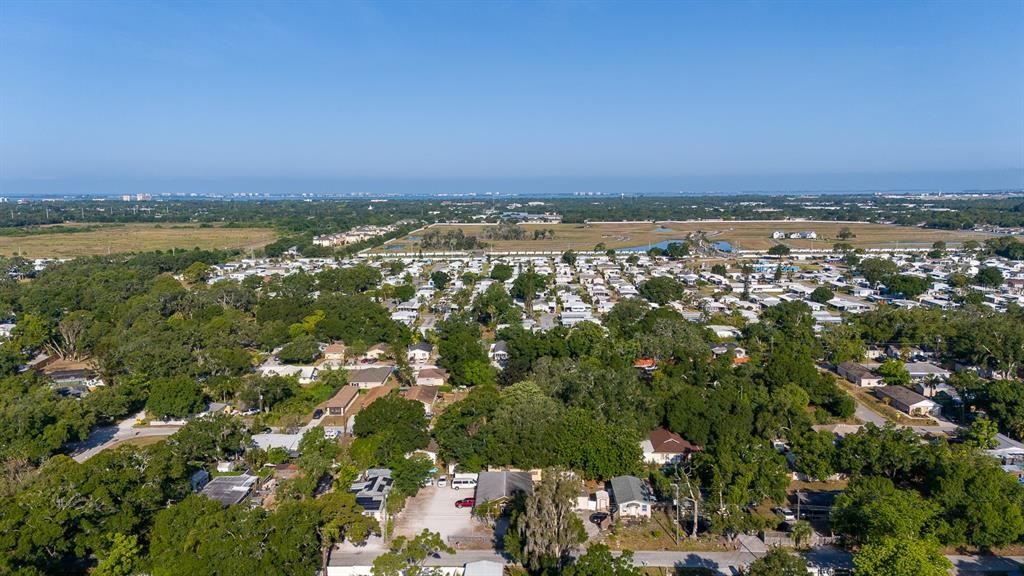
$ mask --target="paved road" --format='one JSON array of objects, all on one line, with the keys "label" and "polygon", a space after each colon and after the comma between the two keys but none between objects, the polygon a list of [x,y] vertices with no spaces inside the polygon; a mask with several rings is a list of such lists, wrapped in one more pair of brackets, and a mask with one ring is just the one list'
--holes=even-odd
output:
[{"label": "paved road", "polygon": [[[708,568],[719,574],[736,575],[758,557],[746,551],[713,552],[636,551],[633,559],[637,566],[673,568]],[[1024,557],[967,556],[947,555],[954,567],[954,574],[974,574],[988,572],[1002,572],[1019,576],[1024,565]],[[328,575],[342,572],[346,566],[370,566],[375,558],[384,551],[385,547],[380,541],[358,548],[345,544],[335,549],[330,558]],[[453,555],[442,554],[439,558],[429,559],[426,565],[442,567],[460,566],[473,561],[488,560],[505,564],[515,564],[510,559],[493,550],[462,550]],[[813,567],[828,568],[852,568],[851,555],[844,550],[828,547],[808,551],[805,556]],[[341,570],[332,571],[329,567],[334,567]]]},{"label": "paved road", "polygon": [[88,438],[77,446],[72,456],[75,461],[82,463],[104,450],[114,447],[118,443],[134,438],[153,437],[165,437],[171,435],[180,429],[181,425],[170,425],[134,427],[134,421],[141,415],[133,415],[120,422],[115,426],[110,426],[98,428],[92,432]]}]

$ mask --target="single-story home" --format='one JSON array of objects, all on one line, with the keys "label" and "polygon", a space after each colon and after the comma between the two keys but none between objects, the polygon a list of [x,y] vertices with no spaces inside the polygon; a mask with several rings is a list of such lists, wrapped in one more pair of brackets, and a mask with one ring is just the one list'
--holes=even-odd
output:
[{"label": "single-story home", "polygon": [[407,355],[407,360],[411,363],[420,365],[428,363],[433,352],[433,345],[425,342],[420,342],[408,348]]},{"label": "single-story home", "polygon": [[510,356],[507,343],[504,341],[497,341],[489,347],[488,355],[491,361],[498,364],[503,364],[508,361]]},{"label": "single-story home", "polygon": [[912,380],[925,380],[933,377],[941,379],[946,379],[950,376],[950,372],[936,365],[929,362],[909,362],[904,365]]},{"label": "single-story home", "polygon": [[425,368],[420,370],[419,370],[416,376],[416,385],[421,386],[442,386],[447,384],[449,377],[448,373],[444,369],[436,368]]},{"label": "single-story home", "polygon": [[359,387],[352,385],[342,386],[337,393],[321,405],[328,415],[335,416],[346,416],[349,412],[358,396]]},{"label": "single-story home", "polygon": [[212,479],[201,489],[200,494],[219,502],[225,507],[239,503],[249,495],[259,479],[258,476],[244,474],[236,476],[219,476]]},{"label": "single-story home", "polygon": [[425,386],[417,385],[411,387],[403,392],[402,396],[409,400],[414,400],[423,403],[425,414],[433,414],[433,405],[437,398],[439,387],[435,386]]},{"label": "single-story home", "polygon": [[645,462],[662,465],[669,463],[682,462],[688,460],[692,454],[701,450],[699,446],[691,443],[679,435],[663,427],[650,431],[647,438],[641,442]]},{"label": "single-story home", "polygon": [[385,385],[392,375],[392,368],[388,366],[381,366],[379,367],[365,368],[357,370],[351,370],[349,373],[349,383],[361,389],[367,389],[376,388]]},{"label": "single-story home", "polygon": [[345,359],[346,349],[345,343],[341,341],[338,341],[327,345],[323,352],[323,356],[325,361],[333,363],[343,363]]},{"label": "single-story home", "polygon": [[504,502],[520,493],[530,494],[533,490],[533,480],[530,472],[516,471],[482,471],[478,476],[475,497],[478,504]]},{"label": "single-story home", "polygon": [[617,509],[616,513],[620,518],[639,519],[650,519],[654,500],[647,485],[636,476],[619,476],[611,479],[611,495]]},{"label": "single-story home", "polygon": [[357,480],[350,485],[349,492],[356,494],[356,503],[363,508],[363,515],[370,516],[381,522],[386,521],[386,499],[392,488],[393,480],[390,469],[368,469]]},{"label": "single-story home", "polygon": [[851,361],[847,361],[838,365],[837,370],[838,374],[850,382],[858,386],[867,387],[879,386],[883,385],[882,377],[875,374],[867,367],[859,363]]},{"label": "single-story home", "polygon": [[889,385],[876,389],[875,394],[884,401],[888,401],[890,405],[911,416],[925,416],[934,413],[938,410],[939,405],[933,401],[905,387],[896,385]]},{"label": "single-story home", "polygon": [[369,347],[363,355],[363,359],[370,360],[378,360],[391,354],[391,349],[390,345],[382,343],[376,344]]}]

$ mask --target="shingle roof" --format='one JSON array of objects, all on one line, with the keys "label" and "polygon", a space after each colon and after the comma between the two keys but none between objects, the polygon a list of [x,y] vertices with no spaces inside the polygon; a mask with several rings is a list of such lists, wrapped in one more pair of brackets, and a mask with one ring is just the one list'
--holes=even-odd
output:
[{"label": "shingle roof", "polygon": [[634,476],[620,476],[611,479],[611,491],[616,504],[620,505],[630,502],[648,502],[650,499],[648,491],[640,479]]},{"label": "shingle roof", "polygon": [[478,503],[487,502],[510,497],[519,492],[532,493],[533,485],[531,474],[527,472],[500,471],[490,472],[479,472],[476,490],[476,499]]},{"label": "shingle roof", "polygon": [[663,453],[682,454],[702,450],[699,446],[691,443],[679,435],[663,427],[654,430],[647,436],[655,453]]}]

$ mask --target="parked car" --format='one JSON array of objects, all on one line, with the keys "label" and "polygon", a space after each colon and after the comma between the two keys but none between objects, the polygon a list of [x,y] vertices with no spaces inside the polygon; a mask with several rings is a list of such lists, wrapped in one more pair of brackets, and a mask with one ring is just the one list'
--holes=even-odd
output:
[{"label": "parked car", "polygon": [[433,477],[429,476],[425,478],[421,484],[422,487],[429,487],[433,485],[434,481]]},{"label": "parked car", "polygon": [[323,416],[323,410],[321,409],[316,409],[313,414],[313,418],[314,420],[319,419]]},{"label": "parked car", "polygon": [[436,486],[440,488],[446,487],[447,485],[447,476],[443,475],[437,479],[437,481]]},{"label": "parked car", "polygon": [[455,504],[456,508],[471,508],[475,506],[475,498],[463,498],[465,499],[458,500]]},{"label": "parked car", "polygon": [[774,509],[774,512],[782,517],[784,521],[791,522],[796,520],[796,517],[792,510],[786,507],[778,507]]},{"label": "parked car", "polygon": [[600,527],[609,517],[609,514],[606,512],[595,512],[588,518],[592,523]]}]

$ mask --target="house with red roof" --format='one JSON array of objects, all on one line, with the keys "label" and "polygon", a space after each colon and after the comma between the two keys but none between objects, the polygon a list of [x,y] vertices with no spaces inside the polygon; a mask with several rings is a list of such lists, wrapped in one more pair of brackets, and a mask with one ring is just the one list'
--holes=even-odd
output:
[{"label": "house with red roof", "polygon": [[662,465],[669,463],[684,462],[688,460],[692,454],[701,451],[700,447],[688,441],[681,436],[663,427],[650,431],[647,438],[641,442],[645,462]]}]

